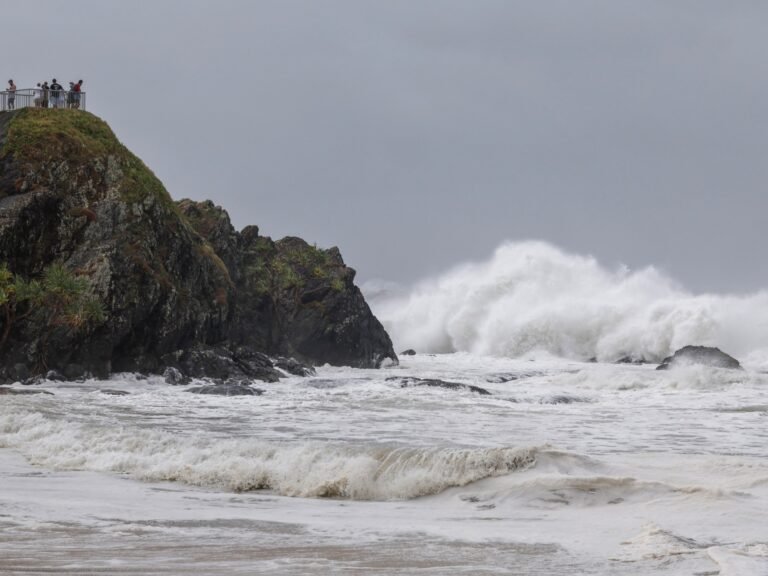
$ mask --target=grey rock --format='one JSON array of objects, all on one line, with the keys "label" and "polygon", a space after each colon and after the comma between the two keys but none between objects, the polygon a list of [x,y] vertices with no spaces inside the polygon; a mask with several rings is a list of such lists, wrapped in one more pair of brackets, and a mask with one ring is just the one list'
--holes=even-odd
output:
[{"label": "grey rock", "polygon": [[388,377],[386,381],[399,381],[401,388],[412,387],[435,387],[460,391],[467,391],[483,395],[491,395],[490,391],[478,386],[445,381],[438,379],[425,379],[413,377]]},{"label": "grey rock", "polygon": [[403,351],[399,354],[402,356],[411,356],[416,355],[416,351],[412,349],[408,349]]},{"label": "grey rock", "polygon": [[256,379],[268,382],[277,382],[281,374],[273,367],[271,359],[264,354],[245,346],[239,346],[233,349],[223,345],[214,347],[203,345],[198,345],[188,349],[176,351],[163,357],[162,361],[177,370],[186,377],[215,379],[223,381],[231,378],[246,379]]},{"label": "grey rock", "polygon": [[586,398],[576,396],[562,395],[555,395],[553,396],[547,397],[540,400],[541,404],[562,404],[583,403],[587,403],[591,401]]},{"label": "grey rock", "polygon": [[485,381],[489,383],[506,383],[543,375],[543,372],[518,372],[514,373],[501,373],[487,376]]},{"label": "grey rock", "polygon": [[13,388],[5,386],[0,386],[0,395],[27,395],[38,394],[53,395],[53,393],[45,390],[39,390],[21,389]]},{"label": "grey rock", "polygon": [[641,356],[627,355],[621,357],[614,362],[617,364],[630,364],[637,365],[646,364],[647,362],[645,358]]},{"label": "grey rock", "polygon": [[163,377],[166,383],[173,385],[183,385],[188,384],[191,380],[190,378],[182,374],[180,370],[176,368],[170,366],[165,369],[163,373]]},{"label": "grey rock", "polygon": [[316,375],[316,370],[311,366],[302,363],[293,358],[278,357],[275,362],[276,367],[292,375],[304,377]]},{"label": "grey rock", "polygon": [[685,346],[675,352],[672,356],[665,358],[656,370],[667,370],[675,367],[691,365],[701,365],[710,367],[741,370],[743,369],[738,361],[731,356],[714,347],[694,346]]},{"label": "grey rock", "polygon": [[224,383],[220,384],[213,384],[190,388],[186,391],[195,394],[212,395],[229,396],[257,396],[263,394],[263,390],[255,388],[239,383]]}]

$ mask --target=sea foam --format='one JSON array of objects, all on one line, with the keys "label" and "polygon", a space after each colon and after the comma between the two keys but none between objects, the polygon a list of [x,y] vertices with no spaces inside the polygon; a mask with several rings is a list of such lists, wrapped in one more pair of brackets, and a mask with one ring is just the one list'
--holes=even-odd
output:
[{"label": "sea foam", "polygon": [[10,404],[0,405],[0,448],[15,448],[34,464],[57,470],[85,470],[126,474],[145,481],[171,481],[238,491],[268,489],[285,496],[346,498],[356,500],[400,500],[435,494],[447,489],[525,469],[536,463],[537,447],[453,448],[420,448],[371,444],[357,445],[309,441],[286,444],[248,438],[220,439],[128,426],[111,429],[52,417],[21,407],[21,403],[15,407]]},{"label": "sea foam", "polygon": [[653,267],[632,271],[624,267],[611,271],[593,258],[566,253],[547,243],[532,242],[503,243],[488,261],[462,265],[434,278],[421,282],[408,292],[401,293],[372,284],[366,290],[375,313],[383,323],[399,349],[411,348],[428,353],[468,352],[484,355],[519,357],[539,350],[562,357],[585,360],[615,361],[626,356],[649,361],[658,361],[683,346],[691,344],[717,346],[741,359],[763,366],[768,365],[768,293],[762,292],[744,296],[693,294]]}]

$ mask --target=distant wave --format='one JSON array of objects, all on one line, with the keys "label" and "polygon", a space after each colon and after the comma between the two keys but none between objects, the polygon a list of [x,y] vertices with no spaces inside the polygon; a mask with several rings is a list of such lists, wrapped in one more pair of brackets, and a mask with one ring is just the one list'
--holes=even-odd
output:
[{"label": "distant wave", "polygon": [[400,500],[436,494],[452,487],[462,486],[487,478],[505,475],[535,465],[537,447],[465,448],[417,448],[313,442],[280,443],[246,439],[212,439],[134,427],[106,428],[53,418],[10,404],[0,405],[0,448],[15,448],[32,463],[54,469],[95,471],[128,474],[135,478],[148,481],[176,481],[192,485],[215,487],[239,491],[269,489],[286,496],[343,498],[357,500]]},{"label": "distant wave", "polygon": [[626,356],[656,361],[687,344],[717,346],[743,360],[748,356],[761,360],[768,357],[768,295],[765,291],[746,296],[712,295],[693,295],[651,266],[637,271],[605,269],[594,258],[570,254],[543,242],[503,243],[489,261],[462,265],[434,278],[424,281],[405,293],[374,283],[366,290],[375,313],[385,326],[399,349],[412,348],[420,352],[442,353],[463,352],[517,358],[537,350],[567,358],[613,361]]}]

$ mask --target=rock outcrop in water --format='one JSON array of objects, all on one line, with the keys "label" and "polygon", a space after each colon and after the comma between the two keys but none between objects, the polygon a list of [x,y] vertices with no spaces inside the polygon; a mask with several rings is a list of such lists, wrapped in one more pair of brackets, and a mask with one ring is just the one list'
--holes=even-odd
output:
[{"label": "rock outcrop in water", "polygon": [[735,369],[742,369],[738,360],[723,352],[717,348],[700,346],[686,346],[678,350],[671,356],[664,359],[660,365],[655,369],[660,370],[667,370],[674,367],[692,365],[701,365],[718,368]]},{"label": "rock outcrop in water", "polygon": [[100,304],[104,314],[89,322],[60,322],[50,313],[44,323],[20,300],[14,306],[13,289],[0,296],[2,332],[7,333],[0,349],[0,380],[13,380],[55,369],[71,378],[90,373],[101,377],[116,371],[162,372],[170,366],[189,376],[204,375],[211,365],[246,376],[269,379],[279,374],[258,355],[293,357],[306,364],[326,363],[375,368],[387,359],[397,361],[390,339],[354,283],[355,271],[345,265],[337,248],[322,250],[294,237],[276,241],[260,235],[255,225],[236,232],[226,212],[211,202],[173,201],[158,179],[141,161],[122,146],[105,123],[89,113],[72,110],[30,109],[0,113],[0,260],[17,279],[37,280],[56,263],[87,283],[87,292]]},{"label": "rock outcrop in water", "polygon": [[405,377],[395,376],[386,378],[386,381],[400,382],[400,388],[419,387],[425,387],[442,388],[457,391],[466,391],[476,393],[480,395],[492,395],[489,391],[484,388],[474,385],[445,381],[438,379],[431,378],[427,379],[407,376]]}]

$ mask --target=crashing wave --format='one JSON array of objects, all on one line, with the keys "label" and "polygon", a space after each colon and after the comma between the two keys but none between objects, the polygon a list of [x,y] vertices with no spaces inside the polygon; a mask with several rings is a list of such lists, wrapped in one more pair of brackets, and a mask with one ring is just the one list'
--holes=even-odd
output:
[{"label": "crashing wave", "polygon": [[658,361],[685,345],[692,344],[718,346],[743,359],[753,356],[768,357],[768,293],[762,292],[747,296],[693,295],[652,267],[635,271],[606,269],[593,258],[569,254],[543,242],[503,243],[489,261],[464,265],[418,285],[405,295],[392,290],[379,290],[369,298],[376,314],[382,321],[398,347],[433,353],[466,352],[485,355],[516,357],[542,350],[558,356],[584,360],[614,361],[626,357]]}]

